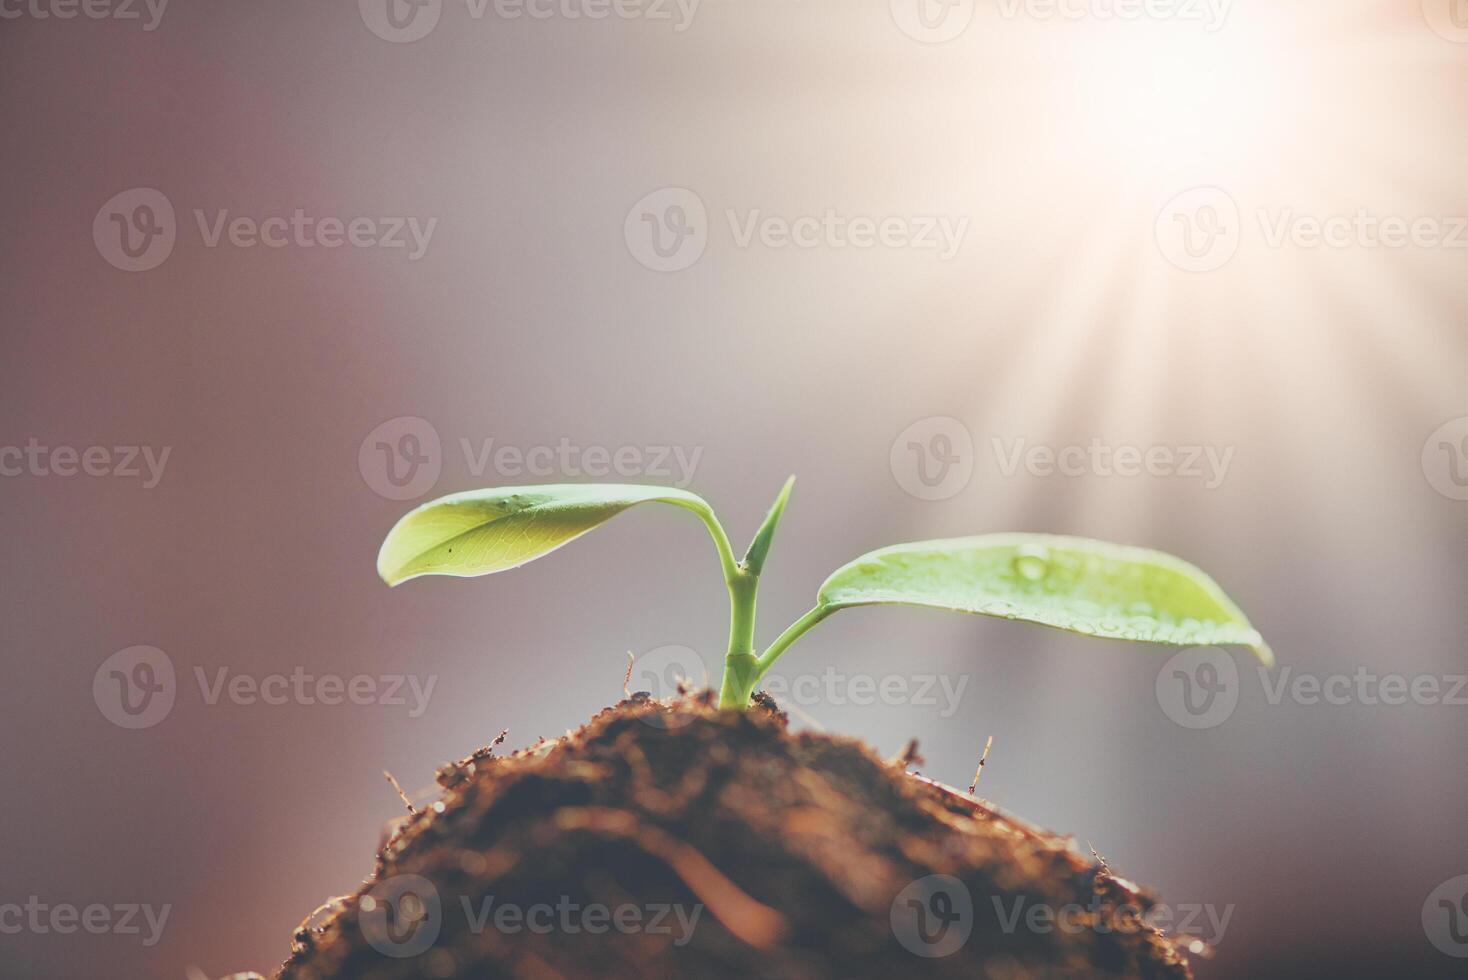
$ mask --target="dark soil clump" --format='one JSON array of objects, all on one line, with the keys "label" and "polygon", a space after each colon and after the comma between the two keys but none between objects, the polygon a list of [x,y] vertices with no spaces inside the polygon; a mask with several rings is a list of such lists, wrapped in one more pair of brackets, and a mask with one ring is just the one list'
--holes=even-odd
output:
[{"label": "dark soil clump", "polygon": [[[666,704],[635,695],[566,737],[500,758],[487,749],[440,771],[442,801],[407,818],[387,843],[366,886],[299,931],[281,980],[458,980],[462,978],[738,978],[971,977],[992,980],[1086,977],[1188,978],[1180,950],[1139,918],[1152,903],[1066,839],[1045,833],[906,773],[902,763],[885,763],[857,741],[815,733],[789,734],[773,704],[757,705],[746,714],[716,711],[707,692]],[[1033,928],[1024,914],[1036,906],[1074,911],[1068,927]]]}]

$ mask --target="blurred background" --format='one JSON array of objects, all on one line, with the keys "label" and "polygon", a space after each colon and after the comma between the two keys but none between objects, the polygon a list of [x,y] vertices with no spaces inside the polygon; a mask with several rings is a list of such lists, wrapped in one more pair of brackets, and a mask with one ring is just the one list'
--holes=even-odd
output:
[{"label": "blurred background", "polygon": [[[1459,0],[1357,2],[1025,0],[466,0],[0,2],[3,354],[0,360],[0,718],[4,739],[0,912],[0,977],[190,978],[276,968],[304,916],[365,878],[385,824],[403,810],[383,771],[430,800],[435,767],[508,731],[510,748],[563,733],[621,696],[628,650],[642,657],[633,689],[719,667],[728,606],[704,529],[676,509],[642,508],[516,575],[383,586],[373,568],[381,536],[414,502],[479,485],[590,480],[677,483],[709,497],[742,545],[788,473],[800,478],[763,583],[760,637],[767,641],[808,607],[824,575],[864,550],[899,541],[1010,529],[1082,534],[1171,550],[1210,570],[1272,643],[1282,666],[1262,677],[1244,651],[1172,651],[912,609],[853,610],[832,619],[790,652],[779,671],[796,724],[856,735],[888,755],[918,736],[928,776],[966,787],[986,738],[995,738],[980,793],[1009,811],[1094,845],[1116,869],[1196,913],[1192,931],[1216,944],[1199,977],[1461,977],[1467,953],[1468,689],[1468,184],[1468,8]],[[59,930],[35,904],[98,911],[94,929]]]}]

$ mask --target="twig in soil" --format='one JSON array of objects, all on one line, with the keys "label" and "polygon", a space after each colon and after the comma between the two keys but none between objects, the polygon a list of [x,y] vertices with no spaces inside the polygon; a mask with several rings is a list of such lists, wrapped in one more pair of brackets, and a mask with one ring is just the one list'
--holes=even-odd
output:
[{"label": "twig in soil", "polygon": [[925,764],[925,760],[918,752],[918,739],[915,737],[910,739],[900,754],[896,756],[889,763],[894,766],[900,766],[904,771],[914,765],[921,766]]},{"label": "twig in soil", "polygon": [[398,782],[389,771],[384,770],[384,775],[393,787],[410,814],[415,814],[416,810],[406,793]]},{"label": "twig in soil", "polygon": [[347,907],[350,896],[340,896],[329,899],[320,905],[305,917],[296,928],[296,934],[308,933],[318,930],[324,922],[327,914],[339,912]]},{"label": "twig in soil", "polygon": [[974,795],[978,786],[980,780],[993,742],[993,737],[991,734],[988,738],[976,771],[973,781],[968,789],[969,796]]},{"label": "twig in soil", "polygon": [[644,823],[628,811],[602,807],[567,807],[556,813],[555,822],[564,829],[590,829],[631,841],[667,865],[722,924],[738,939],[758,949],[766,949],[776,944],[788,930],[788,923],[782,914],[751,897],[728,878],[693,846],[652,825]]}]

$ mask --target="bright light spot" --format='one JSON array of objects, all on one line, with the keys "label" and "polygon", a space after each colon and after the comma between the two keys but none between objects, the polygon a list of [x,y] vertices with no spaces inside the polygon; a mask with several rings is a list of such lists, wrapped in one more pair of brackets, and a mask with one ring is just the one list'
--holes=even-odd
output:
[{"label": "bright light spot", "polygon": [[1129,23],[1091,31],[1090,44],[1071,49],[1079,53],[1068,74],[1075,87],[1075,137],[1088,166],[1101,167],[1145,188],[1164,188],[1179,177],[1254,171],[1269,167],[1292,138],[1288,106],[1280,93],[1300,91],[1288,51],[1268,36],[1231,27],[1213,34],[1186,25]]}]

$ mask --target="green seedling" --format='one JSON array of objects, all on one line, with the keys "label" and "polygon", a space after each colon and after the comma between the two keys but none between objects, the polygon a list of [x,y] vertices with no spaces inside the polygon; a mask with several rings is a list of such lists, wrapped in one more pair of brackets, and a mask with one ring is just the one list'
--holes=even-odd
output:
[{"label": "green seedling", "polygon": [[1080,538],[1028,533],[995,534],[895,545],[867,553],[835,571],[820,588],[814,607],[758,654],[755,647],[755,612],[759,579],[794,482],[793,476],[783,487],[741,561],[735,559],[728,536],[707,501],[685,490],[643,485],[553,485],[495,488],[454,494],[423,504],[402,518],[387,535],[376,562],[379,575],[391,586],[425,575],[472,577],[513,569],[552,552],[636,504],[655,502],[681,507],[700,517],[714,540],[731,601],[729,643],[719,700],[720,708],[743,710],[749,705],[758,681],[796,640],[833,613],[856,605],[905,604],[1026,621],[1085,635],[1176,646],[1239,645],[1250,647],[1264,665],[1273,664],[1271,651],[1240,610],[1211,578],[1194,566],[1166,553]]}]

